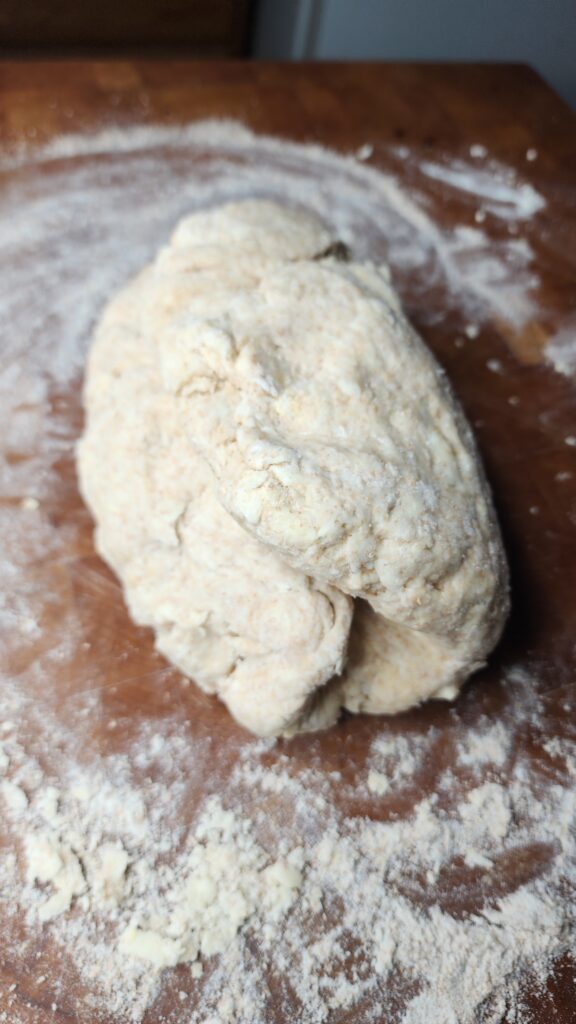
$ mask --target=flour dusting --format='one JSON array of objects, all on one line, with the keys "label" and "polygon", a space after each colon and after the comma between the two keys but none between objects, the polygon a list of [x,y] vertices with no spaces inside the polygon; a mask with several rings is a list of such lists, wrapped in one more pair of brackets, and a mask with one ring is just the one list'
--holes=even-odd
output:
[{"label": "flour dusting", "polygon": [[[430,161],[421,161],[420,168],[422,173],[455,189],[466,194],[476,203],[480,203],[484,211],[504,220],[524,220],[529,219],[545,207],[545,200],[532,185],[526,182],[519,182],[512,169],[504,167],[496,161],[491,160],[480,167],[475,163],[472,167],[461,160],[456,160],[449,163],[434,163]],[[477,151],[471,155],[478,157],[486,156],[486,151],[481,152]]]},{"label": "flour dusting", "polygon": [[569,377],[576,376],[576,318],[560,328],[548,341],[545,352],[547,360],[557,372]]},{"label": "flour dusting", "polygon": [[[32,930],[44,925],[63,949],[73,949],[75,966],[89,991],[73,1008],[81,1017],[89,1008],[95,1019],[140,1022],[148,1006],[160,999],[170,965],[184,964],[178,983],[186,1001],[186,1017],[158,1016],[159,1021],[266,1024],[274,1007],[282,1019],[314,1024],[331,1020],[331,1014],[362,1005],[365,1021],[379,1022],[386,993],[401,982],[404,1009],[390,1019],[418,1024],[449,1020],[471,1022],[489,1006],[485,1020],[498,1021],[516,1003],[523,970],[539,965],[545,975],[548,958],[567,948],[573,917],[564,887],[574,881],[576,790],[576,743],[540,737],[542,754],[536,763],[515,746],[515,732],[523,721],[538,726],[540,715],[533,699],[534,680],[518,670],[508,675],[509,703],[502,721],[479,721],[475,728],[454,737],[455,757],[437,781],[434,796],[418,797],[400,813],[387,814],[417,782],[436,743],[446,741],[446,733],[434,727],[416,738],[389,730],[386,722],[372,743],[368,763],[380,766],[374,787],[374,767],[359,775],[347,797],[348,805],[364,808],[360,816],[342,812],[340,773],[319,768],[297,771],[273,742],[249,741],[219,792],[203,796],[191,823],[185,826],[186,775],[205,754],[201,744],[185,740],[181,723],[142,728],[126,752],[79,766],[67,735],[55,717],[44,719],[45,737],[60,746],[57,781],[21,743],[16,728],[4,735],[2,749],[13,780],[9,793],[2,789],[7,827],[22,858],[5,858],[1,875],[5,914],[24,912]],[[545,781],[554,764],[554,785]],[[277,985],[284,978],[279,1004]]]}]

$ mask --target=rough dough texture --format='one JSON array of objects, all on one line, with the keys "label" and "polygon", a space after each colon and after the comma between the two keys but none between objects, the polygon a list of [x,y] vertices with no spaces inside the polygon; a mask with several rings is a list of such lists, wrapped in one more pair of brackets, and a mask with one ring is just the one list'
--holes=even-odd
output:
[{"label": "rough dough texture", "polygon": [[[185,218],[155,262],[110,305],[95,336],[86,381],[87,432],[79,448],[80,480],[98,524],[97,547],[122,578],[133,618],[156,629],[158,648],[208,691],[218,693],[241,722],[260,734],[328,725],[343,705],[354,711],[397,712],[432,695],[452,698],[469,673],[481,665],[500,635],[508,606],[506,565],[489,493],[470,431],[439,366],[406,321],[386,268],[344,262],[334,257],[336,239],[313,217],[256,199]],[[345,663],[353,597],[359,597],[344,675],[329,682]]]},{"label": "rough dough texture", "polygon": [[217,501],[209,468],[193,450],[181,429],[176,400],[162,391],[155,361],[154,346],[143,328],[151,275],[147,270],[112,302],[101,321],[91,350],[85,393],[89,424],[78,451],[81,487],[97,521],[96,548],[122,579],[131,616],[139,624],[154,627],[158,649],[205,690],[219,695],[239,722],[259,735],[326,726],[335,720],[340,710],[340,694],[325,684],[342,669],[352,614],[352,600],[329,586],[314,583],[244,532]]},{"label": "rough dough texture", "polygon": [[395,714],[430,697],[438,699],[452,699],[457,696],[460,686],[470,674],[474,666],[466,658],[464,650],[438,637],[394,623],[377,614],[369,604],[359,599],[355,604],[354,619],[349,641],[346,667],[342,683],[342,703],[349,711],[376,714]]}]

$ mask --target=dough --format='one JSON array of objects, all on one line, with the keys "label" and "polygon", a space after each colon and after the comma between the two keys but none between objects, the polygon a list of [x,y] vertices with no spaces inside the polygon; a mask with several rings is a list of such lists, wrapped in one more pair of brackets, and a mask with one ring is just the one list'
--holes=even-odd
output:
[{"label": "dough", "polygon": [[300,210],[287,208],[273,201],[258,199],[232,203],[215,209],[197,212],[181,220],[173,233],[168,253],[183,252],[194,262],[221,266],[225,262],[257,265],[272,260],[283,261],[314,259],[332,248],[337,242],[336,236],[318,219]]},{"label": "dough", "polygon": [[96,334],[89,360],[85,396],[89,425],[77,451],[82,491],[96,518],[96,548],[122,579],[131,616],[139,624],[154,627],[158,649],[209,693],[218,693],[241,724],[262,735],[326,726],[336,719],[341,705],[339,692],[326,683],[342,669],[352,614],[352,601],[343,594],[290,568],[273,552],[245,533],[216,500],[210,470],[189,444],[180,427],[176,400],[161,390],[152,338],[143,330],[151,275],[147,270],[109,305]]},{"label": "dough", "polygon": [[341,702],[349,711],[376,714],[395,714],[430,697],[438,699],[454,699],[474,667],[463,648],[441,638],[399,625],[379,616],[369,604],[360,599],[355,604],[355,611],[348,649],[347,662],[343,680]]},{"label": "dough", "polygon": [[[490,496],[469,429],[439,366],[406,321],[386,268],[335,259],[335,237],[313,218],[266,201],[251,200],[185,218],[153,265],[111,304],[95,337],[86,381],[87,431],[79,450],[80,483],[98,522],[97,547],[122,578],[133,617],[155,628],[159,649],[205,688],[220,695],[240,721],[260,734],[327,725],[343,705],[354,711],[396,712],[430,696],[453,697],[470,672],[481,666],[500,634],[508,607],[506,566]],[[345,674],[329,682],[345,662],[352,598],[358,598]]]}]

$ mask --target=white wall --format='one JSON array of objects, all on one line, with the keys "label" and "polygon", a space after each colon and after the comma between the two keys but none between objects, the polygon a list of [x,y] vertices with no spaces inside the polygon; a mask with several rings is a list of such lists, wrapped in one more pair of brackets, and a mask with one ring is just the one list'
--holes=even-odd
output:
[{"label": "white wall", "polygon": [[576,109],[576,0],[260,0],[256,22],[254,57],[277,59],[487,60],[524,62],[532,65]]}]

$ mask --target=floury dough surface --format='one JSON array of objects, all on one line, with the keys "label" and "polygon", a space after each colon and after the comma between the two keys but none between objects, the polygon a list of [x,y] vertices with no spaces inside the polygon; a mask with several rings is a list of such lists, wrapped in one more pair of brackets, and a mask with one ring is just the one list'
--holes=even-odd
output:
[{"label": "floury dough surface", "polygon": [[[134,620],[155,628],[159,650],[208,691],[218,693],[238,720],[257,733],[272,734],[328,725],[345,705],[352,711],[397,712],[432,695],[453,697],[470,672],[481,665],[499,636],[507,610],[507,573],[498,529],[471,433],[436,362],[404,318],[386,268],[336,259],[337,241],[316,219],[271,202],[253,200],[184,218],[158,259],[109,305],[97,330],[89,361],[85,394],[87,429],[78,451],[81,487],[97,521],[97,548],[121,577]],[[355,618],[349,638],[353,599],[357,596]]]},{"label": "floury dough surface", "polygon": [[328,688],[315,699],[316,690],[342,669],[353,609],[349,597],[292,569],[242,529],[217,502],[209,468],[195,452],[182,432],[177,401],[161,389],[151,336],[142,329],[151,272],[146,271],[111,303],[98,329],[90,358],[86,390],[89,426],[79,457],[83,490],[97,520],[96,547],[122,579],[131,613],[137,623],[155,628],[158,649],[209,693],[218,693],[238,720],[258,734],[302,727],[306,717],[311,727],[333,721],[339,711],[339,699]]}]

